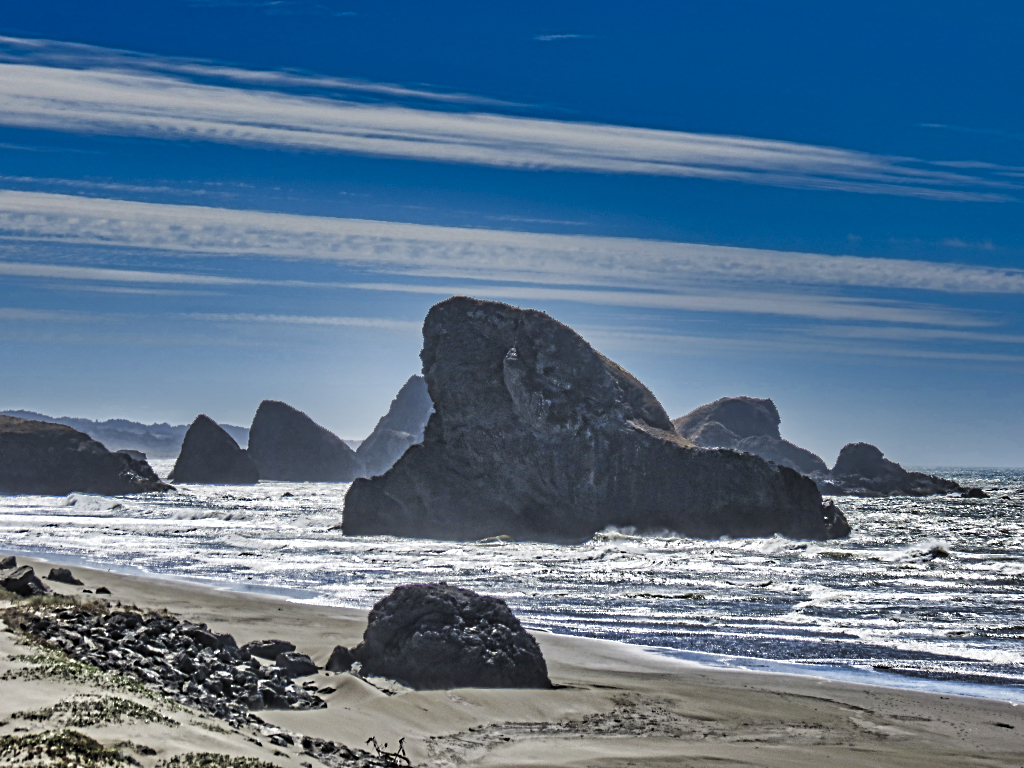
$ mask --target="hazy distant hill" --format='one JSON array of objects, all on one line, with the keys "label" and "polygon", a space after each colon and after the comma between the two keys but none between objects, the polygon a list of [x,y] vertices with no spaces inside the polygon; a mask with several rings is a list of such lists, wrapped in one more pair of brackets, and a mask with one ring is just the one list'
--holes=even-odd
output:
[{"label": "hazy distant hill", "polygon": [[[129,449],[144,452],[149,459],[176,458],[189,425],[144,424],[122,419],[113,419],[101,422],[81,418],[65,417],[52,417],[34,412],[19,410],[7,410],[0,414],[22,418],[66,425],[85,433],[102,444],[110,451]],[[222,426],[242,448],[248,444],[249,429],[222,423]]]}]

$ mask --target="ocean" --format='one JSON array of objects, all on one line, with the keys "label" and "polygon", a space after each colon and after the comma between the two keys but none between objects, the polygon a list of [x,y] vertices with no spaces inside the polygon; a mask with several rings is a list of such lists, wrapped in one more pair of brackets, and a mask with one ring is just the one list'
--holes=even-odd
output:
[{"label": "ocean", "polygon": [[[607,530],[576,546],[526,542],[461,543],[388,537],[344,537],[339,529],[347,484],[263,482],[255,486],[181,486],[173,493],[112,498],[73,494],[68,497],[0,497],[0,552],[44,556],[59,562],[198,581],[227,588],[271,593],[308,604],[368,608],[399,584],[441,581],[501,597],[531,629],[639,644],[692,661],[754,669],[801,672],[882,684],[1024,700],[1024,469],[917,468],[986,489],[992,498],[979,500],[951,497],[864,499],[837,497],[854,530],[848,539],[820,543],[782,538],[694,540],[666,531],[642,536],[631,530]],[[166,475],[172,463],[156,461],[153,468]]]}]

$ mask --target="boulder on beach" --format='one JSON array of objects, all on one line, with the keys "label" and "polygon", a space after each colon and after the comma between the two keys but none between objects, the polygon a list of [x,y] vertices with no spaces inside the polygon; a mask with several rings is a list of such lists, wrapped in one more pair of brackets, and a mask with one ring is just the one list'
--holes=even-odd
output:
[{"label": "boulder on beach", "polygon": [[295,652],[281,652],[275,659],[275,665],[283,670],[285,675],[290,678],[303,677],[316,674],[319,668],[312,661],[308,655]]},{"label": "boulder on beach", "polygon": [[0,585],[6,590],[23,597],[49,594],[51,590],[39,580],[31,566],[21,566],[8,570],[0,571]]},{"label": "boulder on beach", "polygon": [[347,647],[339,645],[334,648],[325,667],[326,670],[332,672],[344,672],[350,669],[355,660],[351,652]]},{"label": "boulder on beach", "polygon": [[541,312],[463,297],[454,297],[431,308],[424,325],[423,369],[433,407],[422,444],[412,446],[385,475],[355,481],[347,493],[342,526],[346,535],[391,535],[471,541],[504,534],[519,540],[580,541],[609,526],[633,526],[642,530],[666,530],[704,538],[784,535],[794,538],[826,539],[835,534],[824,516],[821,495],[813,480],[744,452],[704,450],[678,435],[657,398],[631,374],[596,351],[573,330]]},{"label": "boulder on beach", "polygon": [[0,495],[67,495],[75,492],[102,495],[119,495],[169,490],[170,486],[160,481],[148,463],[122,453],[113,453],[84,433],[64,425],[0,415]]},{"label": "boulder on beach", "polygon": [[399,587],[376,604],[370,613],[362,642],[352,650],[352,655],[361,665],[361,674],[391,678],[418,690],[437,690],[464,687],[497,688],[551,688],[543,655],[533,637],[525,631],[504,601],[445,584],[414,584]]},{"label": "boulder on beach", "polygon": [[210,484],[256,484],[260,478],[258,470],[247,452],[239,447],[233,438],[208,416],[200,414],[188,429],[170,478],[179,483]]},{"label": "boulder on beach", "polygon": [[283,402],[265,399],[257,410],[249,432],[248,453],[258,469],[260,479],[299,482],[350,482],[362,474],[362,465],[352,448],[330,431],[319,425],[304,413]]},{"label": "boulder on beach", "polygon": [[700,407],[689,413],[672,421],[675,431],[698,446],[708,448],[727,448],[752,453],[780,465],[789,467],[805,475],[829,472],[826,463],[815,454],[781,438],[779,427],[781,419],[773,400],[748,397],[726,397]]},{"label": "boulder on beach", "polygon": [[370,436],[360,444],[357,453],[363,464],[366,478],[385,474],[409,448],[423,441],[425,427],[433,410],[433,406],[424,377],[414,374],[402,387],[392,402],[388,412],[379,421]]},{"label": "boulder on beach", "polygon": [[846,444],[842,449],[831,473],[831,481],[841,487],[845,494],[868,497],[895,496],[923,496],[966,492],[967,490],[954,481],[923,473],[904,470],[899,464],[884,458],[883,452],[874,445],[862,442]]},{"label": "boulder on beach", "polygon": [[51,569],[46,579],[52,581],[78,586],[84,586],[83,582],[73,576],[72,572],[68,568],[56,567]]}]

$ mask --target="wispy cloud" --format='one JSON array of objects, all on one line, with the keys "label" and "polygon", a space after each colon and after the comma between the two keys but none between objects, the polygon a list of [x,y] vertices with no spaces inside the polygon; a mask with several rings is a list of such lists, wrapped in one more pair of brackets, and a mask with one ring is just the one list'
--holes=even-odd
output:
[{"label": "wispy cloud", "polygon": [[596,36],[589,34],[579,34],[569,33],[567,34],[541,34],[535,35],[532,39],[536,41],[545,42],[552,42],[565,40],[588,39],[592,39]]},{"label": "wispy cloud", "polygon": [[376,318],[333,316],[315,316],[237,313],[229,314],[189,313],[182,316],[192,319],[223,322],[260,323],[295,325],[334,326],[378,329],[419,334],[422,329],[422,323],[384,318]]},{"label": "wispy cloud", "polygon": [[0,44],[0,104],[0,124],[21,128],[119,136],[140,136],[179,141],[201,141],[305,151],[334,152],[525,170],[551,169],[569,171],[696,178],[796,188],[894,195],[944,200],[1001,201],[1012,199],[1019,186],[982,170],[940,168],[910,159],[781,141],[503,115],[422,109],[398,104],[364,103],[287,90],[362,90],[390,99],[424,99],[439,106],[446,101],[473,102],[467,97],[283,72],[263,72],[72,45],[2,38]]},{"label": "wispy cloud", "polygon": [[[332,261],[384,273],[480,280],[645,289],[691,293],[708,285],[774,285],[906,289],[953,293],[1024,294],[1024,270],[937,262],[801,253],[622,238],[544,234],[271,213],[184,205],[161,204],[19,191],[0,191],[0,236],[19,241],[155,249],[175,253],[241,255]],[[35,269],[27,266],[6,266],[1,269]],[[210,284],[227,278],[209,277]]]}]

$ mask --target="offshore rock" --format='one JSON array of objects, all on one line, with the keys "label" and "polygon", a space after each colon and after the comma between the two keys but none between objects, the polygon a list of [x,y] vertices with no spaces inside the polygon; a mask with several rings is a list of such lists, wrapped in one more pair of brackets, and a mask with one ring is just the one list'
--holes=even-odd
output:
[{"label": "offshore rock", "polygon": [[551,688],[546,665],[539,647],[502,600],[444,584],[416,584],[399,587],[375,605],[370,614],[362,643],[352,650],[353,657],[362,664],[361,675],[389,677],[419,690],[436,690],[463,687],[499,688]]},{"label": "offshore rock", "polygon": [[789,467],[805,475],[829,472],[826,463],[815,454],[781,438],[779,427],[781,419],[773,400],[747,397],[726,397],[698,408],[686,415],[673,420],[673,426],[678,434],[704,448],[729,448],[754,454],[780,465]]},{"label": "offshore rock", "polygon": [[821,495],[813,482],[787,467],[780,467],[748,453],[702,450],[675,433],[667,415],[655,396],[627,371],[599,353],[570,328],[537,311],[456,296],[431,308],[424,325],[423,369],[434,411],[427,425],[423,443],[411,447],[384,476],[354,481],[347,494],[342,527],[346,535],[393,535],[468,541],[506,534],[518,540],[579,541],[610,525],[672,531],[705,538],[783,535],[794,538],[826,539],[834,534],[823,513]]},{"label": "offshore rock", "polygon": [[259,471],[245,450],[241,449],[232,437],[208,416],[200,414],[189,428],[182,444],[182,448],[170,477],[176,482],[202,484],[256,484],[259,480]]},{"label": "offshore rock", "polygon": [[841,487],[846,494],[867,497],[902,496],[923,496],[954,493],[962,493],[967,490],[954,481],[923,473],[904,470],[900,465],[885,458],[881,450],[869,443],[850,443],[843,447],[831,474],[832,481]]},{"label": "offshore rock", "polygon": [[336,435],[316,423],[304,413],[280,401],[264,400],[257,410],[249,432],[248,453],[258,469],[260,479],[301,482],[350,482],[362,474],[362,466],[354,451]]},{"label": "offshore rock", "polygon": [[0,415],[0,494],[65,495],[76,492],[100,495],[119,495],[169,490],[170,486],[160,481],[148,463],[121,453],[113,453],[87,435],[67,426]]},{"label": "offshore rock", "polygon": [[423,441],[425,427],[433,410],[433,405],[423,376],[413,375],[402,387],[392,402],[387,414],[381,418],[370,436],[360,445],[357,453],[364,466],[366,478],[382,475],[393,466],[409,447]]}]

